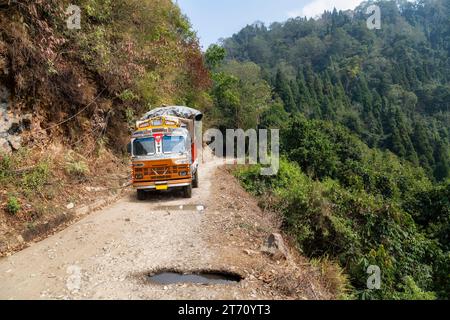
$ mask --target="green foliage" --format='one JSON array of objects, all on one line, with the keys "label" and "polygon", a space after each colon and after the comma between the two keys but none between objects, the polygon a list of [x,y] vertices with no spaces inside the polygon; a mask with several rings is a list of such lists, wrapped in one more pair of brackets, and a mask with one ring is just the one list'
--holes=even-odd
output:
[{"label": "green foliage", "polygon": [[211,115],[219,129],[241,128],[245,130],[256,127],[261,124],[261,116],[267,109],[272,107],[273,103],[270,85],[266,81],[262,79],[261,68],[252,62],[240,63],[236,61],[230,61],[219,68],[212,76],[214,85],[211,93],[214,99],[215,109]]},{"label": "green foliage", "polygon": [[[322,182],[314,181],[302,172],[296,164],[282,160],[278,176],[269,178],[261,176],[257,167],[241,168],[236,171],[236,175],[246,189],[259,197],[262,206],[280,212],[283,217],[283,225],[286,231],[294,237],[302,250],[307,256],[315,258],[326,256],[335,258],[348,273],[353,286],[360,297],[364,299],[388,299],[412,297],[412,292],[400,285],[404,276],[409,276],[422,288],[433,288],[433,277],[437,276],[428,260],[433,253],[430,242],[417,228],[412,218],[398,206],[392,204],[380,197],[357,191],[350,192],[346,190],[336,181],[326,180]],[[367,269],[368,265],[379,265],[382,271],[382,291],[370,291],[366,289]],[[419,297],[419,292],[414,290],[415,297]]]},{"label": "green foliage", "polygon": [[434,250],[434,263],[433,268],[435,276],[434,283],[438,296],[446,299],[450,299],[450,181],[426,190],[418,191],[413,194],[410,201],[404,203],[405,210],[410,213],[420,228],[426,233],[429,238],[434,240],[436,244]]},{"label": "green foliage", "polygon": [[303,170],[313,177],[320,179],[330,178],[338,180],[345,187],[357,190],[363,190],[372,194],[377,194],[396,201],[407,200],[412,191],[424,190],[430,187],[431,183],[421,169],[402,161],[389,152],[382,152],[369,148],[346,129],[338,125],[328,122],[313,120],[308,120],[302,116],[295,116],[281,132],[282,142],[282,151],[287,155],[289,159],[297,162]]},{"label": "green foliage", "polygon": [[92,32],[81,34],[78,41],[81,49],[80,55],[84,62],[93,70],[102,74],[108,72],[110,66],[112,62],[112,55],[111,48],[109,44],[109,40],[107,30],[104,26],[99,25],[92,28]]},{"label": "green foliage", "polygon": [[450,182],[441,184],[427,190],[420,190],[416,191],[408,202],[404,203],[404,207],[414,218],[419,225],[426,230],[428,235],[440,243],[445,251],[450,251]]},{"label": "green foliage", "polygon": [[[246,189],[259,197],[261,206],[279,212],[283,218],[283,226],[296,240],[303,252],[310,257],[319,258],[326,256],[336,259],[349,275],[356,294],[362,299],[431,299],[437,297],[447,297],[449,293],[448,280],[448,249],[449,203],[448,184],[435,188],[421,169],[401,160],[393,154],[369,148],[346,129],[328,122],[307,119],[296,115],[282,133],[282,150],[286,157],[281,160],[279,173],[273,177],[260,176],[259,166],[238,168],[234,173]],[[382,271],[382,290],[374,291],[366,289],[367,269],[371,265],[378,265]]]},{"label": "green foliage", "polygon": [[274,87],[275,85],[275,91],[277,92],[284,103],[284,104],[286,111],[291,112],[295,111],[296,107],[295,105],[294,94],[292,90],[291,86],[286,77],[281,70],[278,70],[276,77]]},{"label": "green foliage", "polygon": [[23,174],[22,178],[20,182],[21,188],[23,186],[24,192],[30,195],[36,192],[40,192],[48,182],[51,176],[50,167],[50,163],[46,161],[42,161],[29,171]]},{"label": "green foliage", "polygon": [[284,127],[288,122],[289,118],[289,114],[285,110],[283,104],[277,101],[271,104],[262,112],[261,117],[261,121],[260,125],[262,128],[273,129],[278,129]]},{"label": "green foliage", "polygon": [[205,54],[205,57],[206,63],[210,70],[212,70],[220,66],[226,55],[226,52],[224,48],[218,45],[214,45],[216,44],[210,46],[207,50]]},{"label": "green foliage", "polygon": [[138,96],[133,93],[134,92],[129,89],[125,89],[119,96],[118,94],[118,98],[125,102],[130,101],[138,100],[139,98]]},{"label": "green foliage", "polygon": [[182,13],[179,7],[169,0],[100,0],[80,0],[79,4],[86,16],[82,23],[83,27],[76,35],[68,33],[72,45],[76,47],[77,57],[81,58],[87,69],[97,75],[101,82],[101,87],[106,87],[113,97],[117,97],[124,102],[125,107],[133,107],[139,114],[146,111],[151,106],[166,104],[189,104],[193,107],[204,108],[204,95],[210,84],[209,74],[205,66],[196,35],[192,30],[189,21]]},{"label": "green foliage", "polygon": [[22,148],[12,154],[0,153],[0,183],[16,182],[16,175],[15,170],[19,169],[20,165],[29,155],[29,151],[25,148]]},{"label": "green foliage", "polygon": [[10,156],[6,154],[0,154],[0,182],[1,182],[7,178],[10,177],[12,168],[12,160]]},{"label": "green foliage", "polygon": [[89,18],[94,20],[97,22],[106,22],[110,21],[111,16],[112,12],[112,1],[110,0],[85,0],[84,3],[84,7],[85,11]]},{"label": "green foliage", "polygon": [[135,126],[136,116],[134,110],[131,108],[127,108],[125,111],[125,117],[129,127],[132,128],[136,127]]},{"label": "green foliage", "polygon": [[16,197],[12,196],[10,196],[7,201],[6,208],[7,212],[13,215],[17,214],[21,209],[21,206],[18,199]]},{"label": "green foliage", "polygon": [[436,292],[439,298],[449,300],[450,298],[450,251],[445,252],[440,252],[436,255],[434,269],[434,275],[435,273],[434,281],[434,285],[436,289]]},{"label": "green foliage", "polygon": [[65,167],[65,171],[71,176],[75,178],[83,178],[87,175],[89,174],[89,168],[85,161],[81,160],[70,159],[66,162]]},{"label": "green foliage", "polygon": [[401,300],[436,300],[436,295],[432,292],[425,292],[420,288],[417,285],[412,277],[406,277],[404,280],[404,284],[401,285],[402,292],[394,296],[394,299]]},{"label": "green foliage", "polygon": [[292,114],[300,112],[309,118],[333,121],[344,125],[359,136],[369,146],[388,150],[413,163],[422,165],[430,177],[442,182],[450,176],[450,137],[448,127],[449,120],[450,74],[448,28],[447,24],[450,13],[449,1],[439,0],[435,1],[424,1],[414,4],[403,1],[374,1],[384,13],[383,28],[377,32],[371,32],[366,25],[366,7],[371,3],[365,2],[355,9],[353,18],[341,11],[325,12],[320,19],[315,20],[298,17],[282,23],[273,23],[269,28],[259,24],[249,25],[230,38],[225,40],[223,46],[227,51],[227,60],[250,61],[258,64],[273,88],[275,96],[282,100],[285,110]]}]

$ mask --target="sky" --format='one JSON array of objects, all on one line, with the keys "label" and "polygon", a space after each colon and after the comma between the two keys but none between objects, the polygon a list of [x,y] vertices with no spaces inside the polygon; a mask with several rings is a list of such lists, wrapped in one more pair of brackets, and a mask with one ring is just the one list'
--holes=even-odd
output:
[{"label": "sky", "polygon": [[173,0],[178,3],[183,13],[189,17],[195,31],[197,31],[203,49],[207,49],[209,45],[215,43],[221,38],[229,37],[236,33],[244,27],[257,21],[261,21],[268,25],[273,22],[281,22],[297,16],[315,17],[327,10],[331,10],[334,8],[341,10],[353,9],[363,0]]}]

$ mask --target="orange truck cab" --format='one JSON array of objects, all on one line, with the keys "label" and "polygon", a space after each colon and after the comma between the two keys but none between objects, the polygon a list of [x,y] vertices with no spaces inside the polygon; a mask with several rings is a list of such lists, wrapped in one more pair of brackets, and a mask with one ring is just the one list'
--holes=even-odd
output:
[{"label": "orange truck cab", "polygon": [[175,107],[165,107],[153,110],[146,114],[136,125],[136,130],[133,135],[129,147],[132,159],[132,177],[133,187],[137,190],[138,200],[145,200],[147,191],[160,190],[183,189],[184,198],[192,198],[192,188],[197,188],[199,183],[198,176],[199,161],[197,157],[196,130],[203,116],[199,111],[190,108],[177,106]]}]

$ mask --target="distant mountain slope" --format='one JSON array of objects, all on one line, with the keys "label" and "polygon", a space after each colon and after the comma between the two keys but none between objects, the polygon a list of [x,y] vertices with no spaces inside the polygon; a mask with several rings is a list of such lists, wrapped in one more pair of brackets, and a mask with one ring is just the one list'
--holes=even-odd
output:
[{"label": "distant mountain slope", "polygon": [[274,23],[268,27],[260,24],[250,25],[223,42],[228,60],[251,61],[259,65],[266,80],[273,85],[275,94],[282,99],[285,110],[291,113],[299,112],[313,118],[335,121],[345,125],[360,136],[369,146],[390,150],[415,164],[423,166],[430,176],[440,181],[450,177],[450,21],[450,2],[443,0],[423,0],[414,4],[406,1],[385,1],[373,2],[381,8],[382,20],[381,30],[368,30],[366,23],[367,18],[366,9],[370,3],[363,3],[353,11],[341,12],[325,12],[319,20],[301,18],[291,19],[283,23]]}]

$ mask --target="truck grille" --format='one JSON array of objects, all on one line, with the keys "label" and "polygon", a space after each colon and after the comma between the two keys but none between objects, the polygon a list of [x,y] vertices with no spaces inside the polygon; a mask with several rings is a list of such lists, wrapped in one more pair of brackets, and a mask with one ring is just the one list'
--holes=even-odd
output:
[{"label": "truck grille", "polygon": [[159,167],[139,168],[135,168],[135,175],[139,174],[143,175],[143,179],[139,179],[142,180],[161,181],[180,178],[180,172],[187,172],[189,177],[190,173],[189,170],[189,166],[172,166],[168,167]]}]

